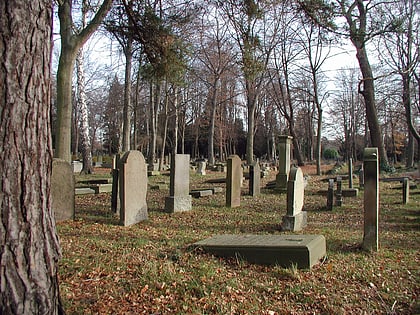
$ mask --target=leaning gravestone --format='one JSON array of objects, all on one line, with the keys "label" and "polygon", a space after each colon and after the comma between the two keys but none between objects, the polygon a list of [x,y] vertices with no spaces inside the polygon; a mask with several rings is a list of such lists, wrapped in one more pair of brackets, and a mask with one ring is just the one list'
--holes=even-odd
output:
[{"label": "leaning gravestone", "polygon": [[192,198],[189,194],[189,168],[190,154],[176,154],[171,158],[170,179],[170,196],[165,199],[165,211],[170,213],[177,212],[187,211],[191,210],[192,206]]},{"label": "leaning gravestone", "polygon": [[241,186],[241,182],[243,175],[241,165],[241,160],[237,155],[233,155],[228,158],[227,163],[227,167],[226,190],[226,207],[239,207],[240,205]]},{"label": "leaning gravestone", "polygon": [[51,184],[51,192],[52,208],[54,212],[56,222],[62,221],[70,219],[73,220],[75,215],[75,186],[73,170],[71,165],[67,161],[60,159],[53,159],[52,167]]},{"label": "leaning gravestone", "polygon": [[379,203],[379,173],[378,152],[378,148],[364,148],[364,166],[363,164],[364,171],[364,227],[363,248],[369,251],[378,251],[379,246],[378,235],[378,225]]},{"label": "leaning gravestone", "polygon": [[260,186],[261,172],[260,167],[258,162],[255,162],[250,166],[249,171],[249,194],[252,196],[256,196],[260,195]]},{"label": "leaning gravestone", "polygon": [[291,145],[292,138],[294,137],[282,135],[284,136],[280,136],[279,143],[279,166],[278,173],[276,177],[276,188],[282,191],[287,190],[288,176],[289,176],[290,168]]},{"label": "leaning gravestone", "polygon": [[289,177],[287,191],[287,212],[283,219],[282,226],[281,224],[282,230],[289,231],[299,231],[306,226],[307,222],[307,212],[303,211],[302,210],[304,202],[304,190],[305,184],[302,171],[300,168],[292,167]]},{"label": "leaning gravestone", "polygon": [[147,219],[148,215],[146,199],[147,191],[147,166],[143,154],[139,151],[134,150],[125,153],[119,161],[119,176],[120,214],[120,224],[124,226],[132,225]]}]

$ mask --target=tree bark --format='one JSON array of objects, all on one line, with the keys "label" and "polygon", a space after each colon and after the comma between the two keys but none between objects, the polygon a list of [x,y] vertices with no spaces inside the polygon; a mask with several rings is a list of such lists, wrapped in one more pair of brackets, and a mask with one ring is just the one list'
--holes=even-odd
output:
[{"label": "tree bark", "polygon": [[123,119],[122,152],[126,152],[130,150],[131,122],[131,112],[132,108],[131,103],[132,103],[131,99],[131,78],[132,66],[133,44],[133,38],[129,35],[127,40],[127,44],[124,50],[126,62],[125,69],[125,77],[124,96]]},{"label": "tree bark", "polygon": [[83,46],[79,51],[76,61],[77,67],[77,87],[78,103],[81,116],[81,131],[82,149],[83,167],[81,171],[82,174],[93,174],[92,158],[91,145],[91,141],[89,131],[89,121],[87,103],[86,98],[85,87],[84,64],[83,66],[84,61]]},{"label": "tree bark", "polygon": [[52,155],[50,123],[51,91],[50,92],[52,7],[51,1],[43,0],[25,1],[0,1],[0,148],[0,170],[2,177],[0,196],[0,314],[62,314],[57,273],[57,268],[61,253],[58,239],[55,228],[54,214],[51,208],[50,183],[52,164]]}]

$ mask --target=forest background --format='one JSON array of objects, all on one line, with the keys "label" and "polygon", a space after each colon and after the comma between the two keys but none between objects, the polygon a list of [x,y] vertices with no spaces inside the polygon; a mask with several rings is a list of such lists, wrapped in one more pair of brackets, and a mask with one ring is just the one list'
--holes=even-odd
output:
[{"label": "forest background", "polygon": [[[414,1],[337,1],[325,3],[313,1],[116,1],[95,35],[78,52],[72,83],[71,138],[70,146],[73,160],[83,155],[84,172],[91,172],[92,155],[110,155],[132,149],[140,149],[151,163],[171,153],[190,153],[192,158],[209,158],[210,165],[234,153],[251,162],[256,158],[276,161],[278,135],[293,135],[293,153],[298,165],[315,161],[320,168],[321,158],[361,159],[363,148],[369,146],[383,146],[382,165],[385,170],[400,162],[411,168],[418,159],[419,121],[419,5]],[[100,3],[85,0],[73,1],[71,11],[74,34],[79,34],[98,10]],[[60,51],[59,15],[55,15],[55,65],[59,68]],[[53,112],[53,138],[57,144],[60,124],[56,108]],[[361,70],[365,65],[364,58],[370,69],[370,76]],[[369,107],[369,91],[373,92],[373,106]],[[59,100],[52,103],[60,107]]]}]

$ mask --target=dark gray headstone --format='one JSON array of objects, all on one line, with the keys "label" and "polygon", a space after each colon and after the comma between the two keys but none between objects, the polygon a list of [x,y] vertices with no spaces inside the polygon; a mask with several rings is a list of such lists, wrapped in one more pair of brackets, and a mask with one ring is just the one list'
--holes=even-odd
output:
[{"label": "dark gray headstone", "polygon": [[261,172],[260,167],[258,162],[256,162],[250,166],[249,173],[250,177],[249,178],[249,194],[252,196],[256,196],[260,195],[260,186]]},{"label": "dark gray headstone", "polygon": [[112,176],[112,184],[111,205],[111,209],[114,213],[118,213],[120,210],[120,201],[118,192],[119,184],[119,172],[118,167],[120,158],[120,154],[116,154],[113,158],[112,171],[111,170]]},{"label": "dark gray headstone", "polygon": [[349,187],[350,189],[353,188],[353,162],[352,158],[349,158],[348,172],[349,178]]},{"label": "dark gray headstone", "polygon": [[165,199],[165,211],[170,213],[177,212],[188,211],[192,209],[192,200],[189,194],[189,187],[190,177],[189,169],[190,154],[176,154],[171,158],[170,181],[170,196]]},{"label": "dark gray headstone", "polygon": [[147,190],[147,166],[143,154],[139,151],[134,150],[125,153],[119,161],[119,174],[120,178],[119,182],[120,200],[121,207],[120,212],[120,224],[124,226],[132,225],[144,220],[148,219],[148,212],[146,200]]},{"label": "dark gray headstone", "polygon": [[284,135],[279,137],[279,162],[278,173],[276,177],[276,189],[283,191],[287,190],[288,177],[290,172],[291,150],[291,144],[293,137]]},{"label": "dark gray headstone", "polygon": [[404,178],[403,181],[403,204],[405,204],[409,203],[409,197],[410,185],[409,180],[408,178]]},{"label": "dark gray headstone", "polygon": [[364,203],[364,227],[363,248],[369,251],[378,251],[379,247],[378,231],[379,205],[379,165],[378,148],[365,148],[364,151]]},{"label": "dark gray headstone", "polygon": [[329,179],[328,183],[327,200],[327,210],[333,210],[334,200],[334,179]]},{"label": "dark gray headstone", "polygon": [[73,220],[75,215],[75,183],[73,169],[69,162],[61,159],[54,158],[52,164],[51,187],[51,194],[52,208],[54,212],[56,222],[67,220]]},{"label": "dark gray headstone", "polygon": [[337,179],[337,187],[336,194],[335,192],[336,198],[335,205],[338,206],[342,206],[343,200],[342,182],[342,180],[341,176],[338,176]]}]

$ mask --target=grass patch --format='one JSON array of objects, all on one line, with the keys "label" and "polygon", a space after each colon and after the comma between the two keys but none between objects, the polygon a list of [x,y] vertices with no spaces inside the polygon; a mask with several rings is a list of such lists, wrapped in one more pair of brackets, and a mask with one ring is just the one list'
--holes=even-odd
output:
[{"label": "grass patch", "polygon": [[[118,226],[118,216],[110,211],[110,194],[76,196],[76,220],[57,224],[63,252],[59,272],[61,293],[67,314],[362,314],[367,312],[378,314],[410,314],[419,312],[417,301],[420,291],[419,255],[420,220],[420,193],[413,189],[410,204],[402,205],[401,191],[385,183],[381,183],[380,234],[380,252],[369,254],[359,248],[363,237],[363,191],[355,198],[345,198],[342,207],[335,207],[333,211],[325,211],[326,197],[318,195],[317,191],[328,188],[322,177],[311,174],[305,196],[305,208],[308,213],[308,225],[303,234],[323,234],[327,241],[327,257],[311,270],[253,265],[239,258],[223,259],[189,248],[190,244],[216,234],[229,233],[283,234],[279,229],[282,217],[286,212],[286,196],[264,188],[260,197],[247,197],[247,180],[242,191],[241,206],[233,209],[225,207],[224,193],[193,200],[193,210],[189,212],[170,214],[164,212],[164,198],[169,194],[167,190],[148,190],[149,220],[126,228]],[[224,183],[212,184],[205,180],[223,177],[222,173],[209,172],[206,176],[191,176],[191,188],[216,186],[225,188]],[[169,180],[167,175],[149,178],[150,183]],[[263,180],[263,184],[275,178],[275,172]]]}]

